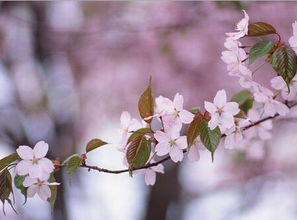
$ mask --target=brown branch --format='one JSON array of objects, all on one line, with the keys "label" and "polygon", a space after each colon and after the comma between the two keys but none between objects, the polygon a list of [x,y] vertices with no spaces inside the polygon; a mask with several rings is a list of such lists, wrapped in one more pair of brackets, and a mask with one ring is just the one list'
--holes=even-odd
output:
[{"label": "brown branch", "polygon": [[[114,174],[118,174],[127,172],[132,171],[144,169],[156,166],[168,160],[170,160],[170,156],[168,156],[156,162],[147,164],[147,165],[137,168],[129,170],[130,169],[114,170],[110,170],[96,166],[86,165],[88,164],[82,164],[81,166],[82,168],[86,168],[90,171],[91,170],[95,170],[99,172],[109,173]],[[255,122],[249,125],[242,128],[243,131],[262,123],[268,120],[270,120],[278,117],[279,116],[281,115],[277,114],[273,116],[269,116]],[[287,105],[290,109],[296,106],[297,106],[297,103],[294,103],[290,105]],[[227,135],[222,135],[222,137],[225,137]],[[187,150],[182,151],[185,153],[186,151]]]}]

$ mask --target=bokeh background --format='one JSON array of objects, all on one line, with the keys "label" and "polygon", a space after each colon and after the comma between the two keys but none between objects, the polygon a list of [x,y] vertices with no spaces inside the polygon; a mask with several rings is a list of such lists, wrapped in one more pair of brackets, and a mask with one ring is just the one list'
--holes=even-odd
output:
[{"label": "bokeh background", "polygon": [[[241,9],[245,8],[253,21],[265,21],[274,25],[285,42],[292,34],[291,23],[297,19],[297,3],[292,2],[108,2],[0,2],[0,158],[14,151],[18,146],[25,144],[32,146],[39,140],[44,140],[51,145],[49,157],[64,159],[72,153],[83,153],[86,143],[92,138],[101,138],[113,144],[90,153],[88,163],[112,169],[122,168],[122,155],[116,149],[119,138],[119,118],[122,111],[127,110],[135,117],[139,118],[137,107],[138,98],[152,75],[154,94],[172,98],[177,91],[184,96],[186,108],[202,105],[204,100],[211,100],[218,89],[225,88],[229,96],[240,89],[237,80],[228,76],[225,65],[220,59],[226,32],[232,31],[235,25],[243,16]],[[55,208],[51,210],[49,204],[36,197],[30,200],[23,206],[23,197],[16,191],[18,216],[6,205],[7,217],[0,213],[0,219],[24,220],[163,220],[269,220],[274,219],[297,220],[297,151],[296,118],[292,116],[274,121],[273,138],[265,143],[265,151],[262,157],[246,158],[232,151],[218,149],[215,162],[211,163],[209,152],[203,151],[199,162],[191,163],[187,160],[180,164],[166,163],[166,173],[158,176],[154,187],[146,187],[142,175],[131,178],[126,174],[114,175],[82,170],[71,178],[64,172],[57,173],[56,179],[61,183]],[[258,78],[267,85],[272,70],[266,66]]]}]

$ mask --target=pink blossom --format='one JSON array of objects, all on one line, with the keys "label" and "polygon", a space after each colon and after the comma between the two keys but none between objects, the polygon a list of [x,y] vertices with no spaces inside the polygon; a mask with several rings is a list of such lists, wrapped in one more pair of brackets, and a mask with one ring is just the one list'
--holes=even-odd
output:
[{"label": "pink blossom", "polygon": [[274,77],[271,81],[271,87],[272,87],[277,90],[279,90],[281,91],[281,95],[283,99],[290,101],[294,100],[296,96],[297,92],[297,74],[291,81],[289,85],[290,91],[288,91],[288,87],[286,83],[282,77],[280,76]]},{"label": "pink blossom", "polygon": [[247,75],[251,75],[251,73],[249,69],[245,66],[243,62],[247,57],[246,53],[243,49],[239,48],[229,51],[223,51],[222,54],[221,58],[227,65],[227,70],[229,71],[229,75],[234,76]]},{"label": "pink blossom", "polygon": [[27,146],[23,145],[24,146],[19,146],[17,150],[16,150],[18,154],[22,160],[17,164],[16,169],[17,174],[21,175],[25,175],[30,174],[28,175],[32,178],[38,178],[44,176],[44,174],[49,174],[54,171],[54,166],[51,160],[50,160],[44,157],[47,153],[49,148],[48,144],[43,141],[41,141],[37,143],[33,149]]},{"label": "pink blossom", "polygon": [[161,117],[165,115],[172,114],[174,111],[174,106],[173,102],[169,99],[165,97],[161,96],[160,96],[155,99],[156,106],[155,111],[156,116],[157,116]]},{"label": "pink blossom", "polygon": [[227,37],[225,42],[224,45],[225,48],[232,51],[232,50],[236,50],[241,46],[241,42],[238,42],[240,41],[234,39],[230,37]]},{"label": "pink blossom", "polygon": [[235,125],[234,124],[234,115],[238,114],[240,110],[239,111],[239,107],[238,103],[234,102],[227,102],[226,94],[225,90],[219,90],[214,98],[214,99],[213,103],[205,101],[204,105],[206,110],[210,113],[211,117],[211,119],[208,123],[208,125],[210,129],[215,129],[218,125],[220,129],[223,134],[226,129],[228,129]]},{"label": "pink blossom", "polygon": [[276,114],[278,114],[282,116],[286,115],[289,111],[289,108],[284,104],[274,99],[274,95],[272,91],[264,87],[260,86],[259,86],[255,92],[254,90],[254,94],[253,94],[256,101],[263,104],[264,112],[267,116],[273,116]]},{"label": "pink blossom", "polygon": [[46,201],[51,195],[51,191],[49,187],[51,185],[58,185],[61,183],[55,183],[57,182],[50,183],[47,181],[48,177],[44,178],[43,177],[37,178],[31,178],[28,176],[27,176],[24,181],[23,184],[25,187],[28,187],[27,194],[28,197],[35,197],[33,196],[37,193],[38,195],[41,199]]},{"label": "pink blossom", "polygon": [[247,35],[248,31],[249,17],[245,10],[243,10],[244,14],[244,18],[242,19],[237,23],[236,28],[235,30],[239,32],[236,32],[228,33],[226,34],[234,39],[238,39],[246,35]]},{"label": "pink blossom", "polygon": [[121,128],[121,133],[122,137],[120,142],[118,150],[122,151],[125,149],[127,141],[132,132],[144,127],[145,127],[145,125],[144,123],[140,123],[137,119],[132,118],[129,112],[125,111],[123,112],[122,113],[120,118]]},{"label": "pink blossom", "polygon": [[197,137],[194,142],[192,146],[189,149],[188,153],[188,157],[191,162],[199,161],[200,157],[200,152],[198,151],[204,149],[204,147],[199,137]]},{"label": "pink blossom", "polygon": [[[158,166],[154,166],[146,169],[145,172],[145,181],[146,185],[154,185],[156,181],[156,173],[160,173],[164,174],[164,166],[161,164],[156,165]],[[153,160],[150,162],[154,162]]]},{"label": "pink blossom", "polygon": [[245,142],[243,132],[243,128],[249,124],[248,120],[244,119],[236,119],[235,122],[235,126],[225,131],[226,136],[225,138],[224,145],[226,149],[230,149],[241,148],[241,147],[244,143]]},{"label": "pink blossom", "polygon": [[188,111],[183,108],[183,96],[178,93],[177,93],[174,98],[173,102],[169,99],[161,96],[156,99],[156,113],[163,117],[162,118],[165,126],[169,128],[176,124],[177,127],[181,127],[181,123],[188,124],[193,120],[194,116],[191,112]]},{"label": "pink blossom", "polygon": [[290,46],[295,50],[296,53],[297,41],[297,21],[296,21],[292,24],[293,32],[293,36],[289,38],[289,42]]},{"label": "pink blossom", "polygon": [[[256,137],[261,139],[262,140],[266,140],[271,138],[271,134],[270,131],[272,128],[272,122],[271,120],[267,120],[250,128],[245,131],[245,134],[248,139],[251,139]],[[253,123],[259,121],[261,118],[259,112],[255,109],[250,109],[248,113],[248,117],[251,122]]]},{"label": "pink blossom", "polygon": [[182,161],[183,159],[183,150],[187,148],[187,143],[186,136],[180,136],[180,134],[178,130],[172,129],[167,130],[169,131],[164,132],[160,131],[156,131],[156,132],[154,136],[158,142],[155,148],[156,154],[159,156],[163,156],[169,153],[169,154],[171,158],[174,162]]}]

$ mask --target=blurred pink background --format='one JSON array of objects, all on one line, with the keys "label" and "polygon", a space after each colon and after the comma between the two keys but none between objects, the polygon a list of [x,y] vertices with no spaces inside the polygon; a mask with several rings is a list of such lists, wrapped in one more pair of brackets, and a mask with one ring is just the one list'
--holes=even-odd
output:
[{"label": "blurred pink background", "polygon": [[[122,156],[116,149],[119,138],[119,118],[122,111],[128,110],[134,117],[138,117],[137,106],[138,99],[152,75],[154,96],[162,95],[171,98],[178,92],[184,96],[186,107],[202,106],[204,100],[211,100],[218,89],[225,88],[229,97],[240,89],[236,79],[228,76],[225,65],[220,59],[226,32],[232,31],[237,23],[243,16],[241,9],[245,9],[250,16],[251,22],[264,21],[272,24],[278,31],[285,42],[292,34],[291,24],[296,20],[297,3],[293,2],[77,2],[63,1],[59,2],[0,2],[0,27],[0,158],[13,151],[21,144],[33,145],[39,140],[45,140],[51,145],[50,157],[63,159],[74,152],[83,153],[85,145],[90,138],[101,138],[112,144],[95,151],[88,157],[89,163],[112,169],[122,168]],[[265,156],[260,159],[246,159],[237,153],[220,148],[216,154],[216,161],[211,163],[209,152],[203,151],[200,162],[192,163],[186,160],[177,166],[166,162],[166,174],[158,175],[155,187],[146,187],[142,176],[136,176],[132,179],[127,174],[115,175],[80,170],[77,175],[70,178],[66,173],[61,173],[56,177],[61,184],[55,208],[51,211],[49,205],[38,198],[31,199],[23,206],[23,197],[16,191],[18,216],[6,205],[7,217],[0,213],[0,219],[57,220],[137,220],[141,219],[152,220],[164,219],[173,220],[269,220],[274,219],[293,220],[297,218],[297,152],[296,119],[292,113],[290,120],[282,119],[274,122],[273,139],[267,142]],[[266,85],[273,73],[270,67],[265,67],[257,77]]]}]

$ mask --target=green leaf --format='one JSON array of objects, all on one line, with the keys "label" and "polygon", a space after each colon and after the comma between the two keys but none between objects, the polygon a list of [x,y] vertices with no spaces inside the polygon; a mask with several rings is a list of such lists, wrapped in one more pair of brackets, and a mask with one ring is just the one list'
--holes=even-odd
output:
[{"label": "green leaf", "polygon": [[270,24],[263,22],[257,22],[248,25],[248,36],[260,36],[272,34],[276,34],[276,31],[274,27]]},{"label": "green leaf", "polygon": [[0,174],[0,199],[3,204],[3,212],[5,216],[4,204],[6,200],[10,205],[12,209],[16,212],[11,201],[9,197],[13,192],[12,183],[12,178],[10,172],[7,170],[9,169],[4,169]]},{"label": "green leaf", "polygon": [[[57,185],[50,185],[51,195],[49,199],[48,197],[48,201],[51,205],[53,209],[57,196]],[[53,174],[51,174],[49,179],[48,182],[51,183],[56,182],[55,178]]]},{"label": "green leaf", "polygon": [[195,140],[199,135],[200,134],[202,125],[204,121],[202,117],[199,115],[197,115],[190,124],[187,131],[187,139],[188,147],[191,147],[193,144]]},{"label": "green leaf", "polygon": [[133,139],[129,145],[126,154],[127,160],[130,166],[130,169],[133,169],[141,167],[145,165],[149,158],[151,150],[151,143],[150,141],[146,139],[144,135],[140,136],[138,136]]},{"label": "green leaf", "polygon": [[252,93],[250,91],[246,90],[242,90],[234,95],[231,99],[231,101],[236,102],[239,104],[239,108],[245,113],[247,113],[249,109],[251,109],[252,108],[254,99]]},{"label": "green leaf", "polygon": [[282,46],[277,48],[272,55],[272,65],[273,69],[277,72],[278,75],[282,77],[288,86],[288,90],[289,89],[289,85],[291,81],[294,77],[296,73],[297,67],[297,58],[296,53],[289,47],[284,45]]},{"label": "green leaf", "polygon": [[69,175],[71,175],[75,174],[78,168],[80,167],[81,163],[81,159],[79,155],[77,154],[73,154],[75,155],[72,155],[66,159],[64,163],[66,166],[66,170]]},{"label": "green leaf", "polygon": [[19,159],[19,155],[16,153],[14,153],[10,155],[5,157],[0,160],[0,171],[7,167],[10,164],[15,161]]},{"label": "green leaf", "polygon": [[151,116],[153,116],[154,112],[154,104],[151,87],[151,79],[148,87],[142,94],[139,100],[138,104],[138,108],[140,115],[147,123],[151,123],[152,119],[153,118],[148,119],[144,119]]},{"label": "green leaf", "polygon": [[128,141],[128,143],[132,141],[135,137],[144,135],[152,132],[150,128],[142,128],[140,129],[139,129],[133,132],[129,138]]},{"label": "green leaf", "polygon": [[91,151],[104,145],[108,144],[107,142],[103,141],[100,139],[91,139],[93,140],[89,141],[86,147],[86,153],[90,152]]},{"label": "green leaf", "polygon": [[211,130],[208,126],[208,122],[204,121],[202,124],[201,132],[200,134],[200,138],[203,144],[211,153],[212,161],[214,161],[214,153],[216,150],[220,142],[221,137],[221,133],[219,128],[218,127],[213,130]]},{"label": "green leaf", "polygon": [[191,112],[193,114],[195,114],[199,112],[200,112],[200,108],[199,107],[196,107],[192,108],[188,111]]},{"label": "green leaf", "polygon": [[26,203],[27,199],[27,191],[28,187],[23,186],[23,182],[24,182],[26,176],[25,175],[23,176],[17,174],[14,178],[14,183],[17,189],[18,188],[24,196],[25,197],[25,201],[24,204]]},{"label": "green leaf", "polygon": [[266,56],[270,51],[273,47],[274,43],[271,41],[261,41],[257,43],[250,49],[248,58],[249,60],[249,64],[253,63],[255,60],[263,56]]}]

